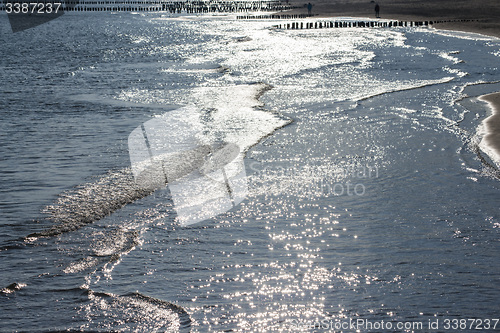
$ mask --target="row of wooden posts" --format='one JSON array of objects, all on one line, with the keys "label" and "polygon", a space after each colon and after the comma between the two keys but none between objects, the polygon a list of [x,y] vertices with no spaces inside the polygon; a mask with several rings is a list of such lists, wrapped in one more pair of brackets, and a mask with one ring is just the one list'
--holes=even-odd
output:
[{"label": "row of wooden posts", "polygon": [[296,14],[292,15],[288,14],[273,14],[269,15],[243,15],[237,16],[237,19],[242,20],[265,20],[270,19],[268,20],[275,19],[297,19],[308,18],[314,16],[311,14]]},{"label": "row of wooden posts", "polygon": [[[445,20],[423,21],[352,21],[354,20],[346,21],[327,21],[305,22],[299,22],[285,23],[273,26],[274,28],[283,29],[310,29],[333,28],[349,28],[354,27],[369,28],[382,27],[386,28],[397,27],[418,27],[427,26],[440,23],[459,22],[465,22],[476,21],[468,19],[470,20]],[[274,14],[272,15],[259,15],[253,16],[249,15],[245,16],[237,16],[237,19],[246,20],[275,19],[301,19],[310,17],[313,15],[303,14],[294,15],[278,14]]]},{"label": "row of wooden posts", "polygon": [[445,20],[423,21],[331,21],[301,22],[295,22],[277,25],[272,26],[275,28],[282,29],[310,29],[333,28],[346,28],[353,27],[370,28],[381,27],[385,28],[398,27],[418,27],[427,26],[440,23],[459,22],[465,22],[476,21],[478,20]]},{"label": "row of wooden posts", "polygon": [[428,26],[434,24],[434,21],[365,21],[317,21],[315,22],[295,22],[277,25],[273,27],[280,29],[310,29],[333,28],[345,28],[358,27],[362,28],[389,27],[411,27]]},{"label": "row of wooden posts", "polygon": [[[130,11],[135,12],[159,12],[182,13],[207,13],[242,12],[253,11],[256,9],[241,7],[218,6],[182,7],[177,7],[165,5],[160,6],[141,6],[135,7],[131,6],[109,7],[82,7],[78,6],[73,8],[69,7],[62,9],[65,11],[85,11],[83,12],[92,11],[101,12],[101,11],[124,12]],[[261,8],[257,9],[261,11],[273,11],[276,9]],[[0,10],[2,10],[1,6]]]}]

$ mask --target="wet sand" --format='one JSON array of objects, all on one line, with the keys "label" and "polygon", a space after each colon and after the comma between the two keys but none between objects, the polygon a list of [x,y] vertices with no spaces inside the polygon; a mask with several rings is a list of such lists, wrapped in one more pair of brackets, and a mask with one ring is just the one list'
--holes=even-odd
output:
[{"label": "wet sand", "polygon": [[484,122],[486,133],[481,142],[482,149],[489,153],[491,157],[496,163],[500,164],[500,92],[498,93],[486,95],[480,97],[481,100],[488,102],[492,110],[492,115],[485,119]]}]

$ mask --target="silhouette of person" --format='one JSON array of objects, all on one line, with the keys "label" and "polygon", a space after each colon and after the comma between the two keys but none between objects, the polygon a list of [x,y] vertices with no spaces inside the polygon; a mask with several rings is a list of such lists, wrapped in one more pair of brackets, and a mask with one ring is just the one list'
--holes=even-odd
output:
[{"label": "silhouette of person", "polygon": [[375,5],[375,9],[376,17],[378,18],[380,17],[379,12],[380,14],[380,7],[378,3]]},{"label": "silhouette of person", "polygon": [[307,4],[308,14],[311,15],[312,10],[312,6],[314,6],[310,3]]}]

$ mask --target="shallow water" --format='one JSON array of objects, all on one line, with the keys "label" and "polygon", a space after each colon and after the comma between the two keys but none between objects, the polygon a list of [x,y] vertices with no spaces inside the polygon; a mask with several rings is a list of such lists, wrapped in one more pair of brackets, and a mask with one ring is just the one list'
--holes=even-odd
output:
[{"label": "shallow water", "polygon": [[[376,29],[272,30],[272,22],[235,21],[229,17],[185,17],[173,19],[156,14],[73,13],[13,36],[4,17],[0,22],[2,86],[0,165],[0,256],[1,260],[0,329],[4,331],[92,330],[139,331],[305,330],[313,320],[392,322],[437,320],[498,317],[500,289],[500,225],[498,167],[479,149],[481,121],[488,116],[488,107],[476,97],[499,89],[499,40],[419,28]],[[228,141],[239,145],[245,163],[247,198],[227,212],[195,224],[179,226],[173,193],[167,188],[150,193],[137,188],[132,175],[128,141],[130,133],[147,122],[186,106],[199,113],[199,119],[186,118],[193,126],[204,125],[204,143]]]}]

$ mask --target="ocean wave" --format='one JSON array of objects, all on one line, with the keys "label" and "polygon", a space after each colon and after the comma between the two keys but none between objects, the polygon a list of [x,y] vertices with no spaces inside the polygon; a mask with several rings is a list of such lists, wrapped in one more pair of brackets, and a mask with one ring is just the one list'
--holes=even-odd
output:
[{"label": "ocean wave", "polygon": [[147,189],[141,188],[135,183],[131,170],[128,168],[115,171],[110,171],[105,175],[98,177],[95,181],[82,184],[73,189],[60,194],[55,203],[46,207],[43,211],[48,215],[48,219],[54,224],[49,229],[28,235],[27,238],[47,237],[56,236],[66,232],[74,231],[88,224],[101,219],[128,204],[146,196],[153,192]]},{"label": "ocean wave", "polygon": [[[243,154],[251,147],[276,130],[292,122],[278,113],[262,109],[263,105],[259,100],[262,95],[273,87],[263,83],[199,89],[195,91],[195,99],[204,106],[199,115],[206,127],[205,136],[209,145],[222,140],[233,143],[239,146]],[[130,167],[118,170],[112,170],[90,182],[79,185],[72,189],[61,193],[55,202],[45,208],[43,212],[48,215],[47,219],[52,223],[51,227],[43,231],[30,234],[25,239],[32,241],[40,237],[49,237],[76,230],[88,224],[101,219],[109,215],[128,204],[152,194],[159,187],[150,187],[136,181]]]},{"label": "ocean wave", "polygon": [[4,288],[0,289],[0,293],[6,294],[10,294],[20,290],[28,285],[24,283],[13,282],[15,283],[13,283],[9,285]]},{"label": "ocean wave", "polygon": [[[80,311],[88,320],[87,329],[110,329],[117,332],[136,331],[156,331],[160,330],[166,332],[190,332],[192,323],[190,315],[182,306],[166,301],[148,296],[135,292],[123,295],[117,295],[109,293],[97,292],[89,289],[85,290],[88,295],[90,302],[81,307]],[[94,325],[98,325],[98,327],[91,327]]]}]

